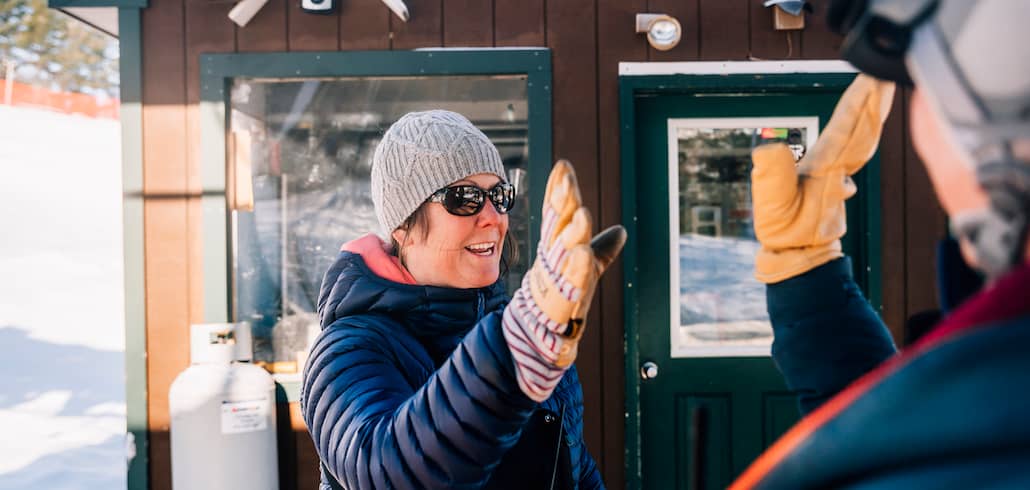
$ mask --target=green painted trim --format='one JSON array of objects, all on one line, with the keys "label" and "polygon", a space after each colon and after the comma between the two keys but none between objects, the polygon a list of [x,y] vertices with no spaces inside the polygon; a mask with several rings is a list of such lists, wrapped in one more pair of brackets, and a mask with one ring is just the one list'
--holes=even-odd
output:
[{"label": "green painted trim", "polygon": [[804,89],[810,91],[838,92],[847,87],[855,77],[855,73],[802,74],[789,74],[703,75],[672,75],[620,76],[620,86],[624,85],[636,95],[649,94],[664,94],[710,92],[745,91],[750,94],[776,91]]},{"label": "green painted trim", "polygon": [[149,477],[149,458],[146,343],[143,186],[142,118],[141,96],[142,88],[141,11],[134,7],[119,8],[120,90],[120,105],[123,194],[123,246],[124,274],[126,409],[127,432],[134,439],[136,456],[127,461],[127,485],[130,490],[148,489]]},{"label": "green painted trim", "polygon": [[48,0],[48,8],[86,7],[107,7],[128,8],[134,8],[139,9],[148,7],[148,0]]},{"label": "green painted trim", "polygon": [[637,281],[638,266],[637,233],[636,179],[635,152],[636,113],[634,104],[635,86],[633,78],[619,77],[620,160],[621,164],[622,223],[627,228],[628,238],[622,255],[624,280],[625,410],[625,442],[624,455],[626,471],[625,488],[632,490],[639,489],[641,484],[639,389],[640,380],[637,368],[639,364],[638,336],[638,309],[639,303],[634,285]]},{"label": "green painted trim", "polygon": [[276,381],[276,403],[283,404],[299,401],[300,397],[301,383],[298,381]]},{"label": "green painted trim", "polygon": [[[232,273],[230,259],[233,255],[229,247],[229,236],[231,232],[226,199],[226,135],[228,123],[226,119],[225,102],[215,102],[205,97],[199,106],[200,120],[202,160],[201,174],[202,178],[202,194],[201,201],[204,243],[203,254],[204,286],[204,321],[210,323],[229,322],[232,317],[230,279]],[[208,95],[209,87],[203,87],[204,95]],[[225,92],[224,87],[217,87],[220,94]]]},{"label": "green painted trim", "polygon": [[[530,198],[532,203],[542,203],[548,174],[552,164],[552,87],[550,50],[541,48],[515,49],[433,49],[410,51],[371,51],[215,54],[200,55],[202,196],[204,247],[204,319],[208,322],[227,322],[234,317],[231,284],[232,230],[226,203],[226,183],[225,176],[228,90],[234,78],[299,78],[377,76],[517,75],[527,75],[529,140]],[[530,253],[534,254],[541,220],[539,206],[534,206],[530,216]],[[288,381],[282,385],[289,401],[298,401],[299,385]]]},{"label": "green painted trim", "polygon": [[[638,351],[639,331],[638,288],[636,284],[639,260],[636,239],[637,235],[636,152],[636,111],[635,98],[641,95],[650,95],[686,93],[722,93],[738,91],[752,93],[791,90],[802,90],[808,93],[827,92],[841,92],[854,80],[855,73],[800,74],[619,76],[619,89],[621,162],[622,220],[630,236],[623,253],[624,269],[625,370],[626,420],[626,441],[625,456],[627,489],[640,489],[642,482],[640,455],[640,433]],[[860,187],[865,188],[864,202],[857,203],[862,212],[863,242],[860,252],[867,265],[866,271],[855,271],[856,278],[861,277],[866,284],[870,303],[882,313],[882,266],[880,190],[880,165],[870,165],[855,177]]]},{"label": "green painted trim", "polygon": [[[534,75],[545,74],[550,78],[550,50],[541,48],[521,49],[441,49],[406,51],[370,51],[212,54],[200,55],[202,97],[217,97],[209,100],[223,102],[224,81],[235,77],[272,78],[302,77],[388,76],[492,75],[509,74],[526,74],[532,79]],[[505,56],[496,55],[500,50]]]},{"label": "green painted trim", "polygon": [[[551,55],[549,50],[534,50],[530,61],[536,63],[537,70],[528,72],[527,89],[529,136],[529,151],[530,189],[529,200],[531,207],[529,226],[530,237],[529,256],[535,257],[541,220],[541,207],[535,204],[543,202],[548,177],[554,160],[552,145],[552,96]],[[527,256],[524,260],[530,260]]]}]

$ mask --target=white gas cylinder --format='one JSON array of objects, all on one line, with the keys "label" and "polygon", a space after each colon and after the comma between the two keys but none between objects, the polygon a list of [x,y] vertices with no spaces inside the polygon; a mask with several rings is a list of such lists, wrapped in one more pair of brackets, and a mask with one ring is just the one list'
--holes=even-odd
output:
[{"label": "white gas cylinder", "polygon": [[252,359],[252,346],[249,323],[201,324],[191,326],[191,366],[178,375],[171,385],[169,395],[172,483],[174,490],[224,490],[228,489],[275,490],[279,489],[277,461],[275,399],[274,381],[267,371],[248,362]]}]

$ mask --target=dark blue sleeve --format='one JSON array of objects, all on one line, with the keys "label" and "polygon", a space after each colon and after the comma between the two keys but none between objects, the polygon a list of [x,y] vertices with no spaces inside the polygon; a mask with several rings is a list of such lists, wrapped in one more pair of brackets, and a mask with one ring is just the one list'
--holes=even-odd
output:
[{"label": "dark blue sleeve", "polygon": [[585,447],[581,452],[581,460],[579,489],[584,490],[603,490],[605,487],[598,468],[594,459]]},{"label": "dark blue sleeve", "polygon": [[788,386],[798,396],[801,413],[807,414],[896,352],[896,348],[885,326],[864,297],[852,277],[850,259],[846,257],[825,264],[796,277],[767,286],[767,306],[774,332],[772,355]]},{"label": "dark blue sleeve", "polygon": [[575,365],[566,372],[557,390],[568,397],[568,402],[573,412],[569,418],[568,436],[574,437],[577,441],[575,453],[578,460],[571,462],[578,475],[578,488],[582,490],[596,490],[605,488],[603,481],[595,460],[588,449],[584,438],[583,417],[584,410],[582,388]]},{"label": "dark blue sleeve", "polygon": [[508,348],[501,331],[499,314],[489,314],[469,333],[452,354],[420,387],[412,387],[393,354],[381,348],[388,341],[379,330],[334,324],[324,331],[312,348],[301,392],[302,412],[317,451],[327,470],[347,488],[480,488],[506,453],[516,442],[535,404],[519,390]]}]

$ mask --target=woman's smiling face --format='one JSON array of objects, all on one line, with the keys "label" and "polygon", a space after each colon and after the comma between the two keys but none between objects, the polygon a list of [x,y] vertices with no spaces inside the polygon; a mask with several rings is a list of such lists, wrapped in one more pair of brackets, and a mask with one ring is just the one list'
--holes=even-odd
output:
[{"label": "woman's smiling face", "polygon": [[[406,231],[398,229],[391,234],[400,247],[400,259],[418,284],[466,289],[485,287],[497,282],[500,272],[500,263],[505,237],[508,230],[508,215],[499,213],[488,198],[478,213],[471,216],[457,216],[450,213],[439,203],[431,202],[423,204],[426,219]],[[497,175],[484,173],[473,175],[449,185],[470,184],[485,190],[494,187],[501,180]]]}]

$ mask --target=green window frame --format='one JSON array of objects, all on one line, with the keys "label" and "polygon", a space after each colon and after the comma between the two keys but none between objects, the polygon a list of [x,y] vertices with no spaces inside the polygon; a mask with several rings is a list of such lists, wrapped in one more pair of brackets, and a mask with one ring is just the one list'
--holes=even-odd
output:
[{"label": "green window frame", "polygon": [[[530,251],[536,243],[540,220],[538,203],[542,202],[548,169],[551,164],[551,50],[542,48],[514,49],[442,49],[407,51],[375,51],[229,54],[205,54],[200,57],[201,96],[200,111],[202,181],[204,322],[216,323],[232,321],[233,291],[230,280],[233,275],[233,234],[226,190],[227,141],[229,124],[230,88],[236,78],[289,79],[347,77],[405,77],[517,75],[526,77],[526,91],[528,107],[528,138],[529,198],[532,210],[529,217]],[[283,382],[278,390],[280,402],[297,401],[299,393],[299,382]]]}]

